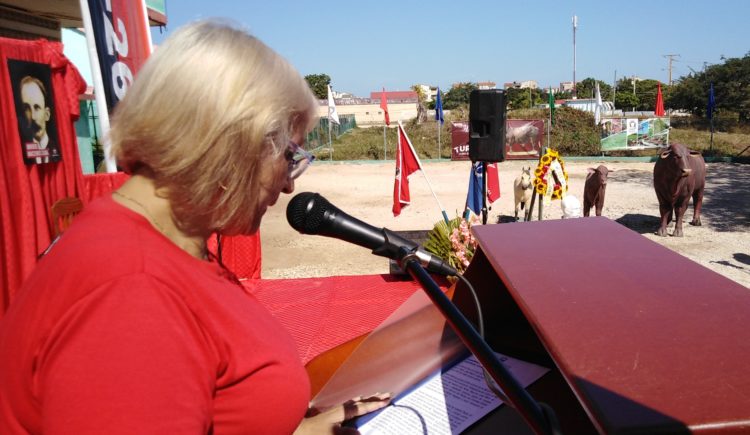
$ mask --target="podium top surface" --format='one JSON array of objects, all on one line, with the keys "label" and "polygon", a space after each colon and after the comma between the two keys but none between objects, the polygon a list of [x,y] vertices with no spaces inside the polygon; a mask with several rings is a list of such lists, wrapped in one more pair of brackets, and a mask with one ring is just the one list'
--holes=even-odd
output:
[{"label": "podium top surface", "polygon": [[532,326],[575,394],[600,430],[607,433],[664,433],[678,431],[704,433],[737,433],[750,431],[750,290],[606,218],[592,217],[575,219],[479,226],[473,228],[482,251]]}]

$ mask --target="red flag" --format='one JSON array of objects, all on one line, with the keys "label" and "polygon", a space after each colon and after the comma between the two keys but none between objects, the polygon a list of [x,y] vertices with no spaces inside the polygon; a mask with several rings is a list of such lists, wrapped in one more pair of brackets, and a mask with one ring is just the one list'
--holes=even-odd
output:
[{"label": "red flag", "polygon": [[663,104],[663,100],[660,83],[658,83],[657,86],[656,106],[655,109],[655,116],[660,117],[665,115],[665,112]]},{"label": "red flag", "polygon": [[497,163],[492,163],[487,165],[487,195],[488,203],[490,204],[494,202],[500,198],[500,190]]},{"label": "red flag", "polygon": [[383,88],[381,96],[380,107],[384,110],[385,123],[388,127],[390,125],[389,114],[387,104],[387,98],[386,93],[384,88]]},{"label": "red flag", "polygon": [[410,197],[408,177],[417,170],[421,170],[421,166],[410,142],[401,124],[399,122],[398,131],[398,147],[396,155],[396,166],[394,188],[393,212],[394,216],[400,215],[401,209],[410,203]]}]

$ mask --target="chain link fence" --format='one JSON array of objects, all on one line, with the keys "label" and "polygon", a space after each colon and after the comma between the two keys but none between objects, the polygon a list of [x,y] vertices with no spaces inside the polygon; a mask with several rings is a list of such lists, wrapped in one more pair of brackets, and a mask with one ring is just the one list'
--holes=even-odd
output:
[{"label": "chain link fence", "polygon": [[356,124],[355,115],[339,115],[340,124],[331,123],[330,138],[329,135],[329,119],[326,117],[320,117],[318,123],[308,135],[305,148],[311,151],[317,151],[328,147],[335,139],[353,129],[357,126]]}]

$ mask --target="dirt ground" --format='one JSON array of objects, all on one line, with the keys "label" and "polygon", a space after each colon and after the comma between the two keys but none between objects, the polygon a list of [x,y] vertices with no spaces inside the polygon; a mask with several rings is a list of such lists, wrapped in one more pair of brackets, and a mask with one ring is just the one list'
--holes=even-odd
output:
[{"label": "dirt ground", "polygon": [[[730,163],[709,163],[707,170],[707,182],[701,217],[703,226],[695,227],[688,224],[692,217],[692,203],[686,215],[683,238],[655,236],[659,223],[659,208],[652,181],[653,163],[639,162],[565,161],[571,192],[582,202],[583,189],[587,168],[605,164],[610,170],[603,215],[696,262],[745,286],[750,288],[750,166]],[[395,166],[393,161],[385,163],[337,163],[317,162],[297,181],[295,192],[318,192],[343,211],[376,227],[386,227],[393,230],[429,230],[442,216],[438,201],[451,218],[463,211],[468,187],[470,162],[446,161],[424,163],[424,169],[437,196],[436,200],[422,175],[416,172],[410,179],[412,203],[395,219],[391,211]],[[261,228],[263,259],[262,278],[280,278],[389,273],[388,260],[371,254],[367,249],[331,238],[298,234],[288,225],[285,214],[286,206],[293,195],[282,195],[277,204],[268,211]],[[487,223],[508,222],[514,214],[513,181],[520,173],[522,166],[536,166],[536,161],[508,161],[499,164],[501,198],[492,205]],[[544,207],[544,219],[559,219],[562,215],[559,200]],[[670,235],[674,226],[673,222],[669,228]]]}]

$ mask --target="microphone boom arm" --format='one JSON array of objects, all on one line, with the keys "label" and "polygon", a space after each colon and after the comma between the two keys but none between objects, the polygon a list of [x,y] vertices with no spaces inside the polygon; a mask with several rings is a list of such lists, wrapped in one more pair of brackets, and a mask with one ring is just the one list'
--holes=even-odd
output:
[{"label": "microphone boom arm", "polygon": [[442,291],[432,278],[422,266],[417,255],[402,247],[399,251],[399,255],[403,268],[418,282],[458,336],[507,397],[510,406],[517,410],[521,416],[537,435],[551,435],[560,434],[556,417],[553,410],[547,406],[534,400],[530,395],[508,370],[499,362],[494,352],[478,333],[474,327]]}]

